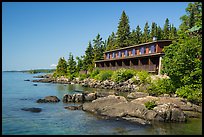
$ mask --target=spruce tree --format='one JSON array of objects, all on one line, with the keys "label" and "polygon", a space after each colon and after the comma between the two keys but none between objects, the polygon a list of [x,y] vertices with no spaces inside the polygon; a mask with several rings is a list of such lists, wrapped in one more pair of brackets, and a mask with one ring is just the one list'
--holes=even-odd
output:
[{"label": "spruce tree", "polygon": [[93,54],[94,56],[93,61],[99,60],[103,59],[104,45],[104,43],[101,37],[100,38],[100,34],[99,33],[93,41]]},{"label": "spruce tree", "polygon": [[94,58],[93,54],[93,50],[91,42],[89,40],[88,46],[85,52],[83,63],[83,70],[89,71],[87,70],[92,70],[94,66],[93,61],[93,56]]},{"label": "spruce tree", "polygon": [[113,31],[112,34],[108,37],[106,49],[105,48],[106,51],[110,50],[115,49],[117,48],[116,39],[115,33]]},{"label": "spruce tree", "polygon": [[170,25],[169,20],[170,19],[166,18],[163,30],[163,37],[164,39],[168,39],[169,37]]},{"label": "spruce tree", "polygon": [[78,56],[76,58],[77,62],[76,69],[78,73],[80,71],[83,70],[83,56],[79,57]]},{"label": "spruce tree", "polygon": [[154,40],[153,39],[153,37],[157,37],[158,33],[157,35],[157,24],[154,22],[152,22],[151,30],[150,35],[150,41]]},{"label": "spruce tree", "polygon": [[66,76],[67,74],[67,63],[65,59],[63,58],[65,57],[61,57],[60,59],[59,57],[58,65],[56,67],[56,72],[55,70],[54,75],[55,77]]},{"label": "spruce tree", "polygon": [[157,29],[157,38],[158,40],[162,40],[163,38],[163,32],[160,26],[158,26]]},{"label": "spruce tree", "polygon": [[150,32],[148,22],[145,23],[144,31],[142,37],[142,43],[145,43],[149,41],[150,37]]},{"label": "spruce tree", "polygon": [[130,36],[130,31],[129,20],[124,10],[122,13],[118,27],[117,34],[116,32],[117,36],[117,44],[119,48],[126,47],[130,45],[130,40],[129,42],[130,38],[129,40]]},{"label": "spruce tree", "polygon": [[70,51],[68,60],[67,65],[67,73],[68,77],[72,79],[72,78],[76,76],[76,71],[77,73],[76,67],[76,63],[73,56],[71,52]]}]

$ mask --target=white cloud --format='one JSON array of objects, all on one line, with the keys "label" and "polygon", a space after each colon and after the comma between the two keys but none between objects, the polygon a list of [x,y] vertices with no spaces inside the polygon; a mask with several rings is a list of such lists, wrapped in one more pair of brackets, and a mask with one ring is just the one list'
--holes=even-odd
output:
[{"label": "white cloud", "polygon": [[56,67],[57,65],[56,64],[52,64],[52,65],[49,66],[51,67]]}]

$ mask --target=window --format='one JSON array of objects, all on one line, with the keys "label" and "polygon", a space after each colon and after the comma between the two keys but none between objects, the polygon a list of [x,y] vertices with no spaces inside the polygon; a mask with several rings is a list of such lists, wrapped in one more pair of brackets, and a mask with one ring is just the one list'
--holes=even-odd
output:
[{"label": "window", "polygon": [[109,53],[108,53],[106,58],[109,59]]},{"label": "window", "polygon": [[155,45],[151,45],[151,53],[157,52],[156,51]]},{"label": "window", "polygon": [[112,58],[115,58],[115,53],[113,51],[112,56]]},{"label": "window", "polygon": [[141,47],[140,50],[140,54],[144,54],[144,47]]},{"label": "window", "polygon": [[126,49],[125,54],[125,56],[128,56],[128,51]]},{"label": "window", "polygon": [[133,56],[135,56],[135,49],[133,49],[132,52]]},{"label": "window", "polygon": [[121,57],[121,52],[119,50],[118,57]]}]

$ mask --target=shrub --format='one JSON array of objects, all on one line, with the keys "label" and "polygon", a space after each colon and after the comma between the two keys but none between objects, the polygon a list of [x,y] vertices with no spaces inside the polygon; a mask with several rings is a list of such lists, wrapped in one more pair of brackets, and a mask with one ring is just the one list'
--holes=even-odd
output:
[{"label": "shrub", "polygon": [[100,73],[100,70],[97,68],[95,69],[91,72],[90,77],[93,78]]},{"label": "shrub", "polygon": [[150,76],[148,72],[143,70],[142,70],[138,72],[137,71],[137,75],[139,78],[140,83],[149,83],[150,81],[150,77],[148,76]]},{"label": "shrub", "polygon": [[91,75],[87,74],[79,74],[79,80],[83,80],[89,77]]},{"label": "shrub", "polygon": [[114,82],[123,82],[133,77],[136,73],[134,70],[130,69],[125,69],[123,68],[115,71],[114,72],[111,78]]},{"label": "shrub", "polygon": [[195,85],[191,84],[192,85],[186,85],[176,90],[176,94],[177,94],[181,97],[185,98],[189,101],[193,103],[198,104],[202,102],[202,85],[200,84]]},{"label": "shrub", "polygon": [[157,96],[163,94],[167,94],[174,93],[175,91],[175,87],[173,85],[171,80],[169,79],[159,79],[157,80],[153,81],[155,82],[150,83],[150,86],[146,89],[148,89],[148,93],[151,95],[155,95]]},{"label": "shrub", "polygon": [[113,71],[109,70],[102,70],[104,71],[100,71],[100,73],[94,77],[96,79],[102,81],[109,79],[110,79],[113,73]]},{"label": "shrub", "polygon": [[157,106],[154,100],[152,101],[145,102],[145,106],[148,110],[152,110],[153,108]]}]

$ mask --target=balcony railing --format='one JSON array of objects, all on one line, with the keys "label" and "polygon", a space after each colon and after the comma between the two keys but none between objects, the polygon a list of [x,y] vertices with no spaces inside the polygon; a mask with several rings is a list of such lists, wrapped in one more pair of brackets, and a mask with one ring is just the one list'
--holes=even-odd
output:
[{"label": "balcony railing", "polygon": [[107,67],[96,67],[102,70],[114,70],[122,68],[131,69],[141,70],[145,70],[151,72],[156,72],[156,65],[155,64],[153,65],[143,65],[137,66],[139,65],[133,66],[121,66]]}]

